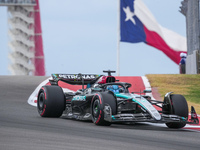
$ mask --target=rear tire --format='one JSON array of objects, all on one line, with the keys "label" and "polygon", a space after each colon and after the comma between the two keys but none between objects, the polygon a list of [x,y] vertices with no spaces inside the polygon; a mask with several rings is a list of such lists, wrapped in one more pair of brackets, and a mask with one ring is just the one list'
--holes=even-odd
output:
[{"label": "rear tire", "polygon": [[99,93],[94,96],[92,100],[91,107],[91,112],[93,124],[94,122],[97,125],[107,126],[111,125],[111,122],[105,121],[104,118],[104,107],[105,105],[109,105],[111,107],[112,111],[112,115],[115,115],[117,112],[117,104],[116,99],[112,93],[108,92],[101,92],[103,93]]},{"label": "rear tire", "polygon": [[40,90],[38,95],[37,104],[38,113],[39,113],[41,117],[60,117],[62,114],[65,108],[66,103],[65,100],[64,94],[62,88],[58,86],[43,86]]},{"label": "rear tire", "polygon": [[[186,99],[185,100],[184,96],[177,94],[172,94],[171,96],[170,94],[171,102],[171,106],[167,106],[171,109],[169,109],[169,114],[172,114],[177,115],[181,117],[188,118],[188,105]],[[173,123],[175,122],[170,122],[165,124],[170,128],[182,128],[187,124],[182,122]]]}]

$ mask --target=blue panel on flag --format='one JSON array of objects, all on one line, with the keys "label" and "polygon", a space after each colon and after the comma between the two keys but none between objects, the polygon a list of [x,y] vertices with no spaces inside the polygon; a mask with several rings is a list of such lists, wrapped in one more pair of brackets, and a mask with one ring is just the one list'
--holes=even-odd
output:
[{"label": "blue panel on flag", "polygon": [[139,19],[135,16],[134,11],[134,1],[136,0],[120,0],[120,33],[121,39],[120,41],[136,43],[139,42],[145,42],[146,36],[145,34],[143,25]]}]

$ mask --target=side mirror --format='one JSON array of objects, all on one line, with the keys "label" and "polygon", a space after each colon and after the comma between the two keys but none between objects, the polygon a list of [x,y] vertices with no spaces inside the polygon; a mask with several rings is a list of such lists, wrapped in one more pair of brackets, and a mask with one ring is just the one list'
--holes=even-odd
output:
[{"label": "side mirror", "polygon": [[143,93],[151,93],[153,91],[149,90],[143,90]]}]

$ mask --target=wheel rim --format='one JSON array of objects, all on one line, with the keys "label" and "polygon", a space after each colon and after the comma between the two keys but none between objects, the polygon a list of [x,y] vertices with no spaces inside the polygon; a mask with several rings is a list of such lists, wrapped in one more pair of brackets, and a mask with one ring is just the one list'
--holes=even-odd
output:
[{"label": "wheel rim", "polygon": [[99,103],[99,99],[96,99],[93,104],[93,109],[92,110],[94,118],[97,119],[99,115],[100,109]]},{"label": "wheel rim", "polygon": [[39,110],[43,110],[44,104],[44,93],[41,93],[39,96],[38,104],[39,108]]}]

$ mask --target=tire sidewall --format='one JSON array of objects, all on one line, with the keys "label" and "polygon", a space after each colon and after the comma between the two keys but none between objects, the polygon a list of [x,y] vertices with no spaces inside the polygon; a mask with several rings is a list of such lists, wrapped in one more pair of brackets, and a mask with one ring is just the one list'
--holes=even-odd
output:
[{"label": "tire sidewall", "polygon": [[[40,116],[45,117],[60,117],[62,114],[65,108],[66,103],[64,94],[62,88],[58,86],[43,86],[40,90],[38,95],[37,106],[38,111],[40,115]],[[40,98],[44,99],[43,100],[43,104],[41,106],[40,102],[41,102]]]},{"label": "tire sidewall", "polygon": [[[184,96],[177,94],[172,94],[170,97],[171,102],[172,106],[170,107],[172,107],[172,111],[171,113],[178,116],[186,118],[188,118],[188,105],[186,99],[185,100]],[[169,122],[165,124],[170,128],[182,128],[187,124],[183,122]]]},{"label": "tire sidewall", "polygon": [[[100,125],[104,120],[104,114],[103,110],[104,108],[104,104],[100,93],[99,93],[95,95],[92,100],[91,107],[91,114],[93,123],[97,124],[95,125]],[[94,109],[93,111],[94,105],[97,101],[99,105],[98,106],[98,116],[94,115]]]},{"label": "tire sidewall", "polygon": [[[116,98],[112,93],[108,92],[103,92],[99,93],[96,93],[93,97],[91,103],[91,114],[93,123],[95,123],[97,125],[102,125],[107,126],[111,125],[111,122],[109,122],[105,120],[104,119],[104,107],[105,105],[109,105],[112,110],[112,115],[118,114],[117,113],[117,102]],[[99,104],[99,115],[98,117],[94,117],[93,110],[94,106],[93,108],[94,103],[98,98]]]},{"label": "tire sidewall", "polygon": [[[41,88],[38,95],[37,105],[38,113],[41,115],[39,116],[45,117],[45,113],[46,109],[45,110],[46,106],[46,102],[45,95],[46,94],[44,88]],[[41,100],[42,98],[43,100],[42,99],[43,103],[44,104],[40,104],[42,103]]]}]

